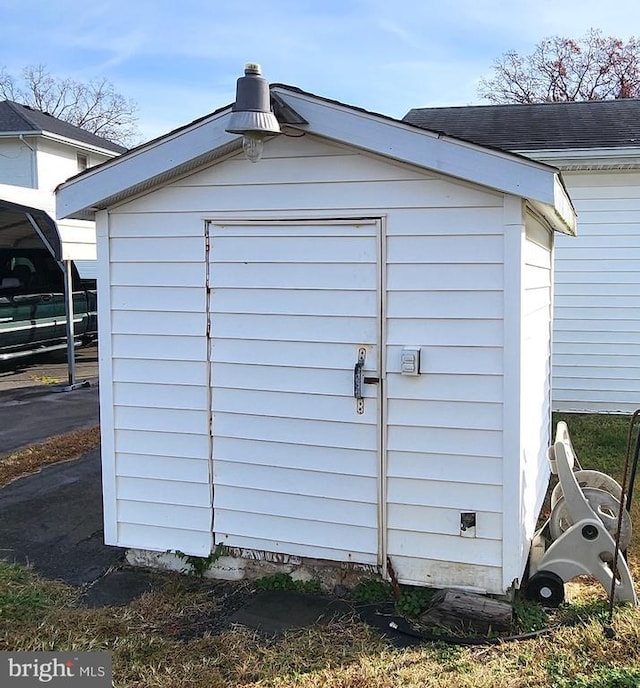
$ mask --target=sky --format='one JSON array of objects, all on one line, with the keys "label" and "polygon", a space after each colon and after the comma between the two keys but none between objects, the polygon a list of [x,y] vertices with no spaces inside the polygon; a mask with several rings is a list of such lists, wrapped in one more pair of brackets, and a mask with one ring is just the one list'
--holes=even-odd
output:
[{"label": "sky", "polygon": [[17,76],[28,65],[45,65],[53,75],[80,81],[107,78],[122,95],[136,102],[140,142],[154,138],[235,101],[235,83],[247,62],[261,63],[264,78],[399,119],[412,107],[484,104],[477,92],[479,80],[491,76],[493,62],[510,49],[527,56],[541,39],[551,36],[583,37],[592,27],[624,39],[640,34],[640,1],[631,0],[387,0],[165,0],[0,0],[0,25],[2,32],[0,67]]}]

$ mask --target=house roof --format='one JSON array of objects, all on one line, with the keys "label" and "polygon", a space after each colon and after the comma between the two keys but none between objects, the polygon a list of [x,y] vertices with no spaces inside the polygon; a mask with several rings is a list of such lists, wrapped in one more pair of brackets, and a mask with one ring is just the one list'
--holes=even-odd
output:
[{"label": "house roof", "polygon": [[37,135],[52,134],[83,144],[120,154],[126,151],[127,149],[106,139],[57,118],[49,114],[9,100],[0,101],[0,135]]},{"label": "house roof", "polygon": [[[419,128],[407,123],[331,100],[282,84],[271,86],[271,93],[298,116],[297,121],[287,120],[287,127],[326,138],[377,155],[531,200],[556,230],[571,233],[575,232],[575,213],[556,169],[521,156],[487,148]],[[241,137],[225,131],[232,106],[227,106],[211,114],[68,180],[57,189],[57,213],[59,217],[93,219],[97,210],[107,208],[238,151],[241,146]]]},{"label": "house roof", "polygon": [[416,126],[438,131],[486,146],[492,146],[511,151],[591,149],[640,147],[640,100],[634,99],[614,100],[532,104],[498,105],[433,108],[415,108],[409,111],[402,120]]}]

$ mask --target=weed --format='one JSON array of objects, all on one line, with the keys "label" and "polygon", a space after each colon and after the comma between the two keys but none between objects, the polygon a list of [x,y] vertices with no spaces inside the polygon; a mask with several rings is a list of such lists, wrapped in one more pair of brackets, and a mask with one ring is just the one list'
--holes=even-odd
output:
[{"label": "weed", "polygon": [[[395,605],[397,613],[406,617],[415,618],[427,607],[436,591],[432,589],[402,585],[400,589],[400,593]],[[360,602],[373,604],[393,601],[393,589],[391,584],[382,580],[372,579],[360,582],[353,590],[353,597]]]},{"label": "weed", "polygon": [[177,557],[186,562],[187,566],[182,572],[192,576],[203,577],[214,563],[225,553],[226,549],[224,543],[218,543],[212,553],[206,557],[188,555],[181,551],[177,550],[172,553]]},{"label": "weed", "polygon": [[415,618],[419,616],[429,605],[436,591],[435,589],[407,586],[401,586],[401,593],[396,605],[396,609],[398,613],[406,617]]}]

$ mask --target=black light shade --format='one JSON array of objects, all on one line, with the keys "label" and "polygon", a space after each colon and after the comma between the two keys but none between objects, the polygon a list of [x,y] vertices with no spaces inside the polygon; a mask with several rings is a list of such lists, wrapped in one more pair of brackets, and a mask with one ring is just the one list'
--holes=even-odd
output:
[{"label": "black light shade", "polygon": [[281,133],[279,124],[271,108],[270,99],[269,84],[261,75],[261,70],[258,64],[249,63],[245,67],[244,76],[237,79],[236,100],[232,108],[232,113],[226,131],[256,138],[260,138]]}]

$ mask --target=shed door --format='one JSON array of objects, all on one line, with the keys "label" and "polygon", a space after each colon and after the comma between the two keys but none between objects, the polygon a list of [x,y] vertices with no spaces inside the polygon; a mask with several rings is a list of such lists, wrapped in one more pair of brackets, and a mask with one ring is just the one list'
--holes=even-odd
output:
[{"label": "shed door", "polygon": [[[380,349],[379,249],[380,221],[360,221],[209,223],[208,264],[212,406],[214,521],[215,543],[261,551],[374,564],[378,563],[378,519],[380,408]],[[362,401],[355,399],[354,377],[361,378]]]}]

